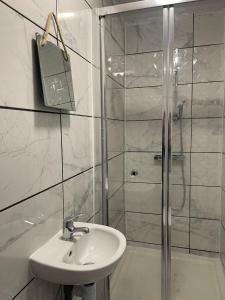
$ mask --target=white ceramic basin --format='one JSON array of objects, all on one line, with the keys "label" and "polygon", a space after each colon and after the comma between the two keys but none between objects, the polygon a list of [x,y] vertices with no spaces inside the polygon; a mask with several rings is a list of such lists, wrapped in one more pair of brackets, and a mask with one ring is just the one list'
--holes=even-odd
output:
[{"label": "white ceramic basin", "polygon": [[107,276],[113,272],[118,262],[124,253],[126,246],[126,240],[123,234],[113,228],[101,225],[77,222],[74,225],[78,227],[83,226],[87,227],[91,230],[88,234],[76,233],[74,241],[66,241],[62,240],[62,231],[59,231],[57,234],[30,256],[31,272],[38,278],[59,284],[68,285],[84,284],[94,282]]}]

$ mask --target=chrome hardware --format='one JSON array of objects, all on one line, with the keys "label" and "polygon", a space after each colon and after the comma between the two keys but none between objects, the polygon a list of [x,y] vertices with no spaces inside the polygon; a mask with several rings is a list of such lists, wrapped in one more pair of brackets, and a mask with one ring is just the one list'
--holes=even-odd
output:
[{"label": "chrome hardware", "polygon": [[[177,161],[183,161],[185,158],[185,156],[180,154],[176,155],[172,155],[172,160]],[[162,159],[162,155],[160,154],[158,154],[154,156],[154,160],[159,161],[163,160]]]},{"label": "chrome hardware", "polygon": [[82,216],[82,214],[74,217],[70,216],[64,219],[63,224],[63,239],[65,240],[69,240],[69,241],[73,240],[74,234],[78,232],[81,232],[86,234],[90,231],[88,227],[77,227],[74,225],[74,221],[75,221],[80,217],[78,216]]}]

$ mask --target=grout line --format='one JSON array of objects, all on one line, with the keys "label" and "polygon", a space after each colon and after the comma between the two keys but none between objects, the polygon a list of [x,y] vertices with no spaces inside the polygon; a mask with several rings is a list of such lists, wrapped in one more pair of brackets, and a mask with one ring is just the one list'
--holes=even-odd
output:
[{"label": "grout line", "polygon": [[51,186],[27,197],[12,204],[2,209],[0,209],[0,213],[4,211],[22,203],[34,197],[51,189],[68,181],[76,177],[77,177],[82,174],[87,172],[96,167],[102,166],[101,165],[101,163],[99,163],[95,165],[76,174],[63,180],[63,181],[57,183]]},{"label": "grout line", "polygon": [[92,9],[94,9],[92,7],[87,0],[84,0],[91,10]]},{"label": "grout line", "polygon": [[[154,243],[148,242],[150,243],[141,241],[135,240],[126,239],[128,240],[126,241],[133,243],[131,242],[136,243],[144,244],[148,245],[161,246],[161,244]],[[190,250],[199,251],[207,253],[212,253],[219,254],[219,252],[204,250],[192,248],[190,248]],[[172,245],[172,248],[184,249],[185,250],[189,250],[189,248],[178,246],[176,246]],[[132,246],[131,244],[130,246]],[[171,249],[173,250],[175,249]],[[189,254],[191,254],[190,252]]]},{"label": "grout line", "polygon": [[121,152],[118,154],[112,157],[108,158],[108,162],[109,161],[120,156],[121,155],[122,155],[126,152],[121,151],[123,152]]},{"label": "grout line", "polygon": [[[157,153],[161,153],[161,151],[159,150],[151,151],[150,149],[149,151],[145,150],[127,150],[124,152],[129,153],[147,153],[152,154]],[[187,152],[189,151],[185,151],[182,153],[189,154],[221,154],[221,152],[202,152],[204,151],[198,152],[191,151]],[[173,151],[174,154],[179,153],[181,152],[178,151]]]},{"label": "grout line", "polygon": [[[161,185],[161,182],[155,182],[155,183],[140,181],[125,181],[126,184],[141,184],[154,185],[158,184],[156,185]],[[185,185],[188,187],[197,187],[212,188],[222,188],[219,186],[201,185],[197,185],[191,184],[193,185],[187,184]],[[172,186],[182,186],[182,184],[177,183],[173,183]]]},{"label": "grout line", "polygon": [[129,53],[125,53],[125,56],[139,55],[146,54],[159,53],[163,53],[163,50],[152,50],[148,51],[139,52]]},{"label": "grout line", "polygon": [[[14,12],[18,14],[28,21],[32,23],[34,25],[38,27],[39,29],[44,30],[44,27],[41,26],[37,23],[32,20],[28,17],[24,15],[24,14],[13,7],[4,1],[2,0],[0,0],[0,3],[4,4],[6,6],[10,9],[14,11]],[[87,62],[93,66],[97,68],[99,67],[97,66],[82,55],[66,44],[66,47],[71,50],[71,51],[75,53],[82,58]],[[54,39],[58,40],[57,36],[54,35],[50,33],[48,34],[51,35]]]},{"label": "grout line", "polygon": [[16,206],[32,198],[49,190],[57,186],[62,184],[62,182],[59,182],[49,187],[34,194],[33,194],[30,196],[18,201],[17,202],[10,205],[2,209],[0,209],[0,213],[12,208],[15,206]]},{"label": "grout line", "polygon": [[143,86],[139,86],[129,87],[125,86],[124,88],[127,90],[138,89],[153,88],[162,88],[163,87],[162,83],[161,85],[157,85]]},{"label": "grout line", "polygon": [[123,187],[124,187],[124,183],[123,183],[119,186],[120,187],[116,189],[108,198],[109,201],[113,196],[115,196],[116,193]]},{"label": "grout line", "polygon": [[109,31],[108,26],[105,26],[105,29],[110,36],[120,49],[123,53],[122,54],[114,55],[112,56],[124,56],[125,54],[125,49],[123,49],[119,42],[117,40],[114,36],[112,32]]},{"label": "grout line", "polygon": [[[217,46],[224,45],[224,43],[217,43],[213,44],[207,44],[199,45],[195,45],[184,47],[175,47],[174,50],[176,49],[180,50],[191,49],[203,47]],[[156,50],[152,50],[140,52],[125,53],[126,56],[139,55],[144,54],[159,53],[164,51],[162,49],[158,50],[158,49]]]},{"label": "grout line", "polygon": [[[199,116],[201,117],[183,117],[182,120],[201,120],[216,119],[220,119],[218,120],[225,118],[222,116],[214,116],[216,117],[208,116],[201,116],[203,117]],[[154,118],[150,119],[128,119],[123,121],[130,122],[143,122],[158,121],[162,121],[162,119],[158,118]]]},{"label": "grout line", "polygon": [[[114,79],[116,78],[111,77],[110,73],[109,73],[105,75],[107,76],[106,77],[110,78],[112,80],[122,88],[120,89],[125,89],[125,86],[124,86],[119,82]],[[120,88],[116,88],[114,89],[118,89]]]},{"label": "grout line", "polygon": [[16,298],[28,285],[33,281],[34,281],[35,278],[34,277],[20,290],[12,299],[12,300],[16,299]]}]

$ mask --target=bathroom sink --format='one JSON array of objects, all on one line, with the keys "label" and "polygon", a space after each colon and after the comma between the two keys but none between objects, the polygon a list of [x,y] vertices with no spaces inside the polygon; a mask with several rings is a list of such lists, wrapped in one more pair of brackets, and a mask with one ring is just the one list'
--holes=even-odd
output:
[{"label": "bathroom sink", "polygon": [[41,279],[51,282],[64,285],[71,285],[91,283],[106,277],[113,272],[124,252],[126,247],[126,240],[123,234],[117,230],[106,226],[88,223],[76,222],[75,225],[79,227],[81,226],[88,227],[91,231],[88,233],[76,233],[73,241],[66,241],[62,239],[62,231],[60,231],[41,247],[30,256],[30,264],[33,275]]}]

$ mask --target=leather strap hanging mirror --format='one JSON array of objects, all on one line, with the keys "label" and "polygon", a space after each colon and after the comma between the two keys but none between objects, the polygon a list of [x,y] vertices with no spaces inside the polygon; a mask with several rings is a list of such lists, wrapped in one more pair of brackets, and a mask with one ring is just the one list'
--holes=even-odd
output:
[{"label": "leather strap hanging mirror", "polygon": [[[41,77],[43,93],[44,97],[44,102],[46,106],[57,108],[65,110],[75,110],[75,104],[73,88],[73,83],[72,79],[70,59],[62,34],[59,24],[55,15],[52,11],[48,16],[46,23],[45,28],[43,35],[37,34],[36,37]],[[59,35],[59,40],[64,48],[62,49],[54,43],[48,40],[49,36],[49,32],[51,23],[53,23],[55,31],[57,36]]]}]

